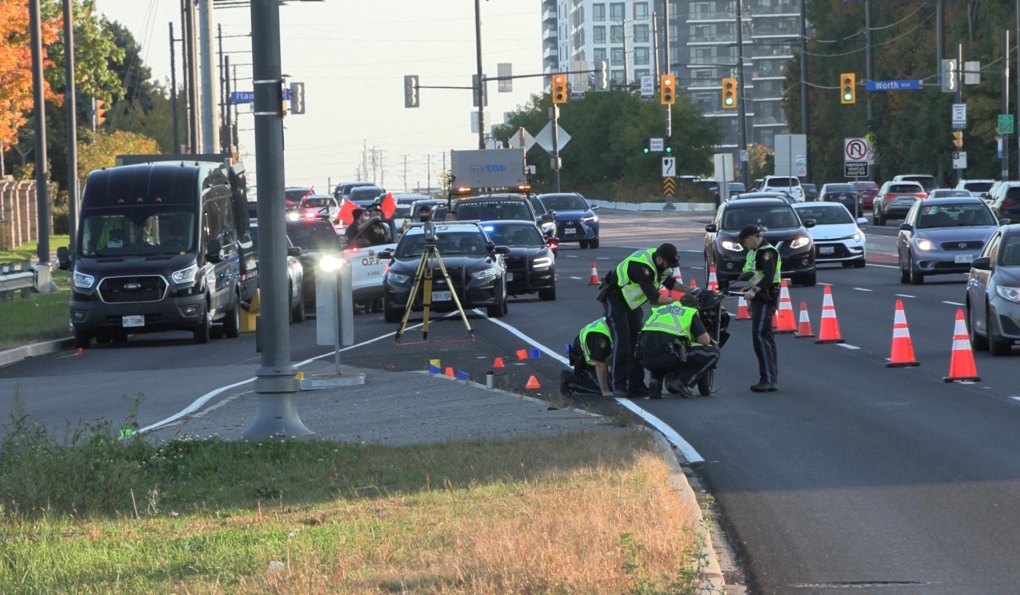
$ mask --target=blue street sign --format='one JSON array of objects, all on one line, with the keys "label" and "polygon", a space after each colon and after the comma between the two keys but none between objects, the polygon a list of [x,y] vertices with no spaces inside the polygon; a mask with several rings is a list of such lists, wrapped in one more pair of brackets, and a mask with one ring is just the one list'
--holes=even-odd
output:
[{"label": "blue street sign", "polygon": [[921,80],[892,80],[888,81],[866,81],[866,91],[887,91],[910,90],[917,90],[921,89]]},{"label": "blue street sign", "polygon": [[[230,93],[230,102],[234,104],[250,103],[254,102],[254,91],[235,91]],[[290,100],[290,88],[283,88],[283,100]]]}]

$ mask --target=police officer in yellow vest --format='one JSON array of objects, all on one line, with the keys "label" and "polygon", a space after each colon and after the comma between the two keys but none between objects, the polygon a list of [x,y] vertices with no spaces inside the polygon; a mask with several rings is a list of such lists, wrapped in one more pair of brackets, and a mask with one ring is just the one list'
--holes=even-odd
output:
[{"label": "police officer in yellow vest", "polygon": [[683,396],[693,396],[693,388],[704,373],[716,365],[720,355],[695,308],[683,306],[680,302],[666,305],[652,307],[651,312],[640,333],[637,352],[642,366],[652,374],[648,388],[650,397],[654,399],[662,398],[663,379],[674,372],[680,385],[675,385]]},{"label": "police officer in yellow vest", "polygon": [[576,393],[600,394],[604,396],[613,396],[609,380],[608,361],[612,354],[612,342],[609,329],[603,317],[583,327],[575,338],[568,352],[569,363],[574,370],[562,372],[560,391],[564,396]]},{"label": "police officer in yellow vest", "polygon": [[743,272],[752,274],[750,281],[751,287],[743,294],[750,307],[753,344],[759,367],[759,382],[749,388],[754,392],[778,391],[778,373],[776,344],[773,332],[773,320],[777,310],[781,283],[781,261],[778,249],[767,242],[761,235],[763,230],[756,225],[752,224],[742,228],[738,236],[739,243],[748,251]]},{"label": "police officer in yellow vest", "polygon": [[638,337],[644,318],[641,306],[646,302],[656,305],[670,304],[675,300],[657,293],[662,286],[672,291],[676,282],[672,274],[674,268],[680,266],[677,248],[672,243],[663,243],[658,248],[638,251],[628,257],[606,275],[597,298],[604,304],[605,316],[612,340],[613,350],[611,365],[611,387],[616,398],[647,396],[648,390],[644,383],[644,371],[634,355]]}]

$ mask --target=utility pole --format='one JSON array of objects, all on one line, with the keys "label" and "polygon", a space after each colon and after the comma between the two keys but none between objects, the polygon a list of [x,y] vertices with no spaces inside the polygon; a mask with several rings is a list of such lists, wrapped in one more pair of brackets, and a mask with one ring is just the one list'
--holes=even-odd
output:
[{"label": "utility pole", "polygon": [[[1002,114],[1009,114],[1009,83],[1010,61],[1010,32],[1008,28],[1003,31],[1003,56],[1004,60],[1003,71],[1002,98]],[[1008,134],[1002,134],[1003,138],[1002,141],[1003,152],[1001,162],[1001,179],[1004,180],[1008,179],[1009,163],[1009,149]]]},{"label": "utility pole", "polygon": [[427,191],[431,191],[431,154],[427,154]]},{"label": "utility pole", "polygon": [[69,248],[74,259],[74,248],[76,243],[79,197],[79,184],[77,168],[77,118],[73,23],[73,8],[71,0],[63,0],[63,21],[65,64],[65,95],[67,159],[67,174],[69,215],[68,219],[69,241]]},{"label": "utility pole", "polygon": [[[671,53],[669,1],[667,0],[664,5],[665,61],[665,74],[669,75],[673,75]],[[672,135],[672,105],[665,105],[665,135],[666,139],[670,139]],[[666,196],[663,210],[668,211],[672,211],[676,209],[672,196]],[[679,85],[674,81],[674,92]],[[656,81],[660,80],[657,77]]]},{"label": "utility pole", "polygon": [[407,179],[407,159],[408,155],[404,153],[403,158],[403,187],[405,191],[408,190]]},{"label": "utility pole", "polygon": [[[956,76],[956,103],[963,103],[962,87],[963,83],[963,62],[962,43],[958,44]],[[957,168],[955,173],[957,181],[962,179],[963,170]],[[1008,156],[1007,144],[1004,140],[1004,155]],[[1003,88],[1008,84],[1008,74],[1004,81]],[[1006,53],[1008,54],[1008,48]]]},{"label": "utility pole", "polygon": [[624,61],[624,76],[625,84],[630,84],[631,80],[630,71],[630,65],[626,26],[626,18],[621,21]]},{"label": "utility pole", "polygon": [[39,266],[49,270],[50,256],[49,244],[50,228],[50,211],[48,189],[48,169],[43,68],[43,51],[41,37],[41,13],[40,0],[29,0],[30,32],[33,90],[34,140],[34,164],[37,198],[38,236],[37,253]]},{"label": "utility pole", "polygon": [[219,137],[218,98],[218,87],[215,78],[216,71],[215,40],[213,26],[213,0],[198,0],[200,11],[199,17],[200,33],[201,78],[202,150],[206,153],[217,153],[220,149]]},{"label": "utility pole", "polygon": [[652,16],[652,32],[653,54],[653,67],[655,80],[658,80],[660,75],[659,58],[659,41],[658,36],[657,13],[653,11]]},{"label": "utility pole", "polygon": [[224,107],[223,111],[225,116],[224,120],[225,124],[223,131],[227,134],[224,144],[225,149],[224,153],[232,156],[234,149],[233,123],[231,111],[231,83],[230,78],[227,74],[230,68],[230,58],[228,54],[223,57],[223,72],[224,90],[223,103]]},{"label": "utility pole", "polygon": [[485,149],[484,110],[484,100],[485,96],[484,89],[485,85],[483,72],[481,36],[480,0],[474,0],[475,14],[476,50],[477,74],[477,87],[476,91],[478,100],[478,149]]},{"label": "utility pole", "polygon": [[169,34],[170,62],[171,70],[170,74],[171,78],[171,94],[170,99],[172,116],[173,138],[173,152],[180,151],[178,123],[177,96],[178,92],[176,78],[175,49],[175,43],[173,27],[173,23],[169,22]]},{"label": "utility pole", "polygon": [[737,36],[737,78],[738,110],[740,145],[738,155],[740,162],[741,180],[746,189],[749,186],[747,161],[742,158],[747,148],[746,115],[745,105],[743,55],[742,36],[742,0],[736,0]]},{"label": "utility pole", "polygon": [[295,395],[300,389],[296,368],[290,361],[290,337],[288,325],[289,298],[287,288],[286,233],[283,202],[285,181],[283,144],[283,103],[279,11],[279,0],[250,0],[253,61],[254,114],[258,215],[261,240],[259,244],[259,284],[262,297],[258,331],[261,339],[261,365],[256,371],[254,391],[258,397],[257,417],[243,434],[246,440],[257,440],[303,436],[313,434],[298,417]]},{"label": "utility pole", "polygon": [[[874,80],[872,17],[872,0],[865,0],[865,29],[866,51],[866,80],[870,81]],[[866,93],[867,101],[867,118],[869,126],[869,131],[874,132],[873,124],[873,105],[871,97],[872,93]],[[869,168],[869,179],[875,179],[873,168]],[[941,61],[938,66],[941,70]],[[943,57],[940,53],[939,60]]]},{"label": "utility pole", "polygon": [[188,120],[188,140],[189,152],[193,154],[200,152],[200,125],[198,103],[197,74],[197,59],[195,43],[195,21],[194,0],[182,0],[182,8],[183,50],[186,85],[186,94],[188,106],[186,113]]},{"label": "utility pole", "polygon": [[380,173],[380,179],[379,186],[385,188],[385,168],[383,162],[383,151],[380,149],[378,152],[379,169]]},{"label": "utility pole", "polygon": [[808,89],[807,85],[808,75],[807,70],[808,66],[807,59],[806,0],[800,0],[800,35],[801,39],[800,50],[800,88],[801,110],[801,121],[802,133],[805,137],[805,158],[807,161],[807,172],[811,173],[810,155],[811,157],[809,129],[808,106]]}]

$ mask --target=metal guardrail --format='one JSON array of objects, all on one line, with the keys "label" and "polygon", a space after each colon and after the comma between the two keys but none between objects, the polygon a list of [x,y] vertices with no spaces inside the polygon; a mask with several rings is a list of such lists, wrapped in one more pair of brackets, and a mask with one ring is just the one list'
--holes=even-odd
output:
[{"label": "metal guardrail", "polygon": [[26,298],[36,287],[37,274],[29,260],[21,263],[0,263],[0,301],[13,299],[19,293]]}]

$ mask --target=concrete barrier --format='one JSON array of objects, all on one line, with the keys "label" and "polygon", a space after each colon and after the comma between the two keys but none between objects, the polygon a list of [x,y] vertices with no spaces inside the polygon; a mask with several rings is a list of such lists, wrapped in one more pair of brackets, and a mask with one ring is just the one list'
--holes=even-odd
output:
[{"label": "concrete barrier", "polygon": [[[666,202],[633,203],[598,200],[589,200],[590,203],[597,205],[601,208],[624,211],[665,211]],[[714,212],[716,208],[714,203],[674,202],[675,212]]]}]

